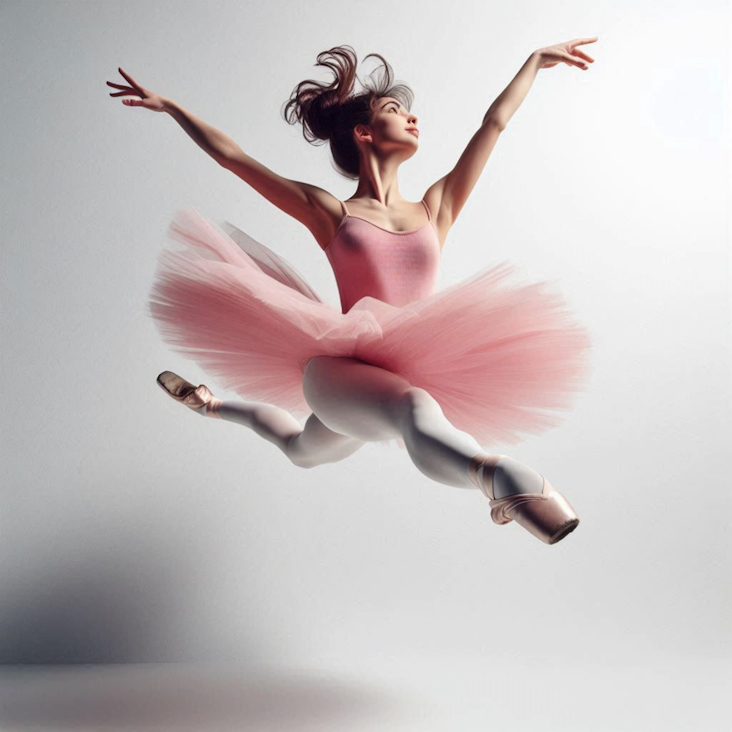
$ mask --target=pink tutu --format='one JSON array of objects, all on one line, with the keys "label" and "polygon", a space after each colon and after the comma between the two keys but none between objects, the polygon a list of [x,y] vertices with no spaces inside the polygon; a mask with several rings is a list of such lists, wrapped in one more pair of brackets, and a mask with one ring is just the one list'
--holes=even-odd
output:
[{"label": "pink tutu", "polygon": [[177,212],[168,230],[171,238],[185,245],[185,251],[162,250],[147,307],[163,340],[245,400],[275,404],[302,418],[312,412],[303,395],[303,371],[309,358],[318,355],[353,357],[399,374],[434,397],[448,420],[486,447],[496,443],[515,444],[525,441],[517,432],[537,434],[558,425],[588,381],[591,340],[586,329],[572,319],[562,295],[546,292],[546,282],[520,284],[509,281],[515,270],[506,260],[425,298],[398,308],[371,297],[362,297],[347,313],[322,301],[304,279],[283,259],[228,222],[219,227],[191,207]]}]

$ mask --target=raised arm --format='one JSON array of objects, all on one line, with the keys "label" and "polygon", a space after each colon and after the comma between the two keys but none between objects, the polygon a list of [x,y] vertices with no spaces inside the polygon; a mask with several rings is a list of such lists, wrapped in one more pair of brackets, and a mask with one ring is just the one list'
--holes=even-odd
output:
[{"label": "raised arm", "polygon": [[108,86],[121,90],[109,96],[133,96],[139,98],[122,100],[126,106],[141,107],[158,112],[165,112],[175,119],[196,144],[220,165],[234,173],[281,210],[301,222],[312,231],[322,227],[323,219],[321,200],[333,198],[330,194],[315,186],[282,177],[246,154],[232,138],[193,114],[171,99],[144,88],[119,67],[119,72],[128,81],[129,87],[108,82]]},{"label": "raised arm", "polygon": [[578,45],[595,42],[596,38],[580,39],[540,49],[532,53],[511,82],[489,107],[478,130],[473,136],[453,169],[429,188],[424,197],[439,201],[438,219],[447,230],[454,222],[478,180],[501,133],[528,93],[540,69],[554,66],[561,62],[586,70],[593,59],[583,52],[576,49]]}]

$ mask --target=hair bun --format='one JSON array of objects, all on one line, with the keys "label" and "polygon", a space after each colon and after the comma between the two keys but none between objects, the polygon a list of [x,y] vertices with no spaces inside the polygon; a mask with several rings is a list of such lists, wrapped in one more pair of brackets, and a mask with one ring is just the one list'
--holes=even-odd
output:
[{"label": "hair bun", "polygon": [[[334,80],[330,83],[309,79],[301,82],[296,86],[284,108],[283,115],[289,124],[302,123],[304,138],[312,144],[329,141],[337,170],[348,178],[357,179],[359,174],[359,151],[350,133],[357,124],[369,124],[373,114],[373,100],[391,95],[400,100],[407,109],[411,108],[413,95],[408,86],[401,84],[393,85],[392,69],[383,57],[378,54],[369,54],[364,58],[375,57],[381,60],[385,71],[380,81],[362,84],[367,91],[353,95],[355,83],[358,79],[356,72],[357,60],[354,48],[343,44],[318,54],[316,66],[325,66],[333,72]],[[372,79],[374,71],[367,78]]]}]

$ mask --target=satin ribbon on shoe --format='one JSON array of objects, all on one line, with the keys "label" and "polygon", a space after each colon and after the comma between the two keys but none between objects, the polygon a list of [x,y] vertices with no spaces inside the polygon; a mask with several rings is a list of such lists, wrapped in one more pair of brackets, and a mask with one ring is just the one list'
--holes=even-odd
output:
[{"label": "satin ribbon on shoe", "polygon": [[495,473],[496,466],[500,459],[507,456],[501,454],[491,455],[479,453],[470,460],[468,471],[471,480],[489,499],[489,504],[491,508],[491,518],[497,524],[506,524],[514,519],[509,515],[519,506],[524,503],[537,500],[547,500],[551,486],[543,476],[542,493],[516,494],[497,499],[493,498],[493,477]]},{"label": "satin ribbon on shoe", "polygon": [[221,415],[218,411],[223,401],[213,395],[211,391],[205,385],[201,384],[196,389],[186,396],[180,399],[184,404],[197,411],[203,411],[204,416],[221,419]]},{"label": "satin ribbon on shoe", "polygon": [[200,401],[204,405],[204,416],[221,419],[219,409],[223,402],[224,401],[214,396],[210,390],[205,385],[201,384],[193,393],[198,397],[196,401]]}]

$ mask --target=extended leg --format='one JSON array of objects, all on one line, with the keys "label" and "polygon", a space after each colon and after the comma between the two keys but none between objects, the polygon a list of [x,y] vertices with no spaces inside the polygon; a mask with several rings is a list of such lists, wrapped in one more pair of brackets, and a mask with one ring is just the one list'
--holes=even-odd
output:
[{"label": "extended leg", "polygon": [[402,437],[410,457],[420,471],[437,482],[452,486],[474,488],[468,470],[471,458],[482,451],[480,444],[470,435],[456,428],[448,421],[435,399],[423,389],[414,387],[404,378],[387,370],[352,358],[319,356],[309,360],[305,369],[303,388],[308,403],[323,424],[340,433],[352,436],[363,441],[377,441]]},{"label": "extended leg", "polygon": [[342,459],[356,450],[366,441],[378,441],[401,436],[414,463],[422,473],[440,483],[463,487],[478,487],[490,498],[494,522],[501,524],[514,520],[546,543],[554,544],[575,529],[580,521],[569,502],[533,469],[508,456],[486,454],[472,436],[456,428],[447,420],[435,399],[425,390],[414,386],[397,374],[353,358],[316,356],[307,363],[303,379],[304,394],[313,411],[304,430],[290,413],[274,405],[243,402],[225,402],[214,397],[204,384],[196,387],[171,372],[163,372],[157,382],[172,396],[201,414],[245,424],[282,449],[294,463],[306,467]]},{"label": "extended leg", "polygon": [[486,454],[473,437],[455,427],[447,420],[435,399],[425,390],[412,385],[402,377],[387,370],[351,358],[319,356],[307,362],[303,383],[305,396],[310,406],[323,423],[333,430],[366,441],[402,436],[412,461],[422,473],[440,483],[463,487],[479,487],[491,500],[491,515],[495,523],[503,524],[514,520],[545,543],[554,544],[575,529],[580,521],[569,502],[532,468],[509,456]]},{"label": "extended leg", "polygon": [[222,419],[244,425],[280,448],[295,465],[307,468],[314,467],[320,464],[336,462],[344,459],[363,446],[364,442],[358,439],[335,432],[326,427],[315,414],[310,414],[303,429],[296,418],[284,409],[270,404],[225,400],[218,406],[217,411]]},{"label": "extended leg", "polygon": [[284,409],[271,404],[236,400],[222,400],[214,396],[204,384],[197,386],[171,371],[163,371],[157,378],[158,385],[172,398],[184,404],[200,415],[234,422],[247,427],[274,444],[287,455],[293,463],[301,467],[313,467],[320,464],[339,461],[352,454],[364,444],[361,440],[335,432],[326,427],[315,415],[311,413],[303,429],[295,417]]}]

